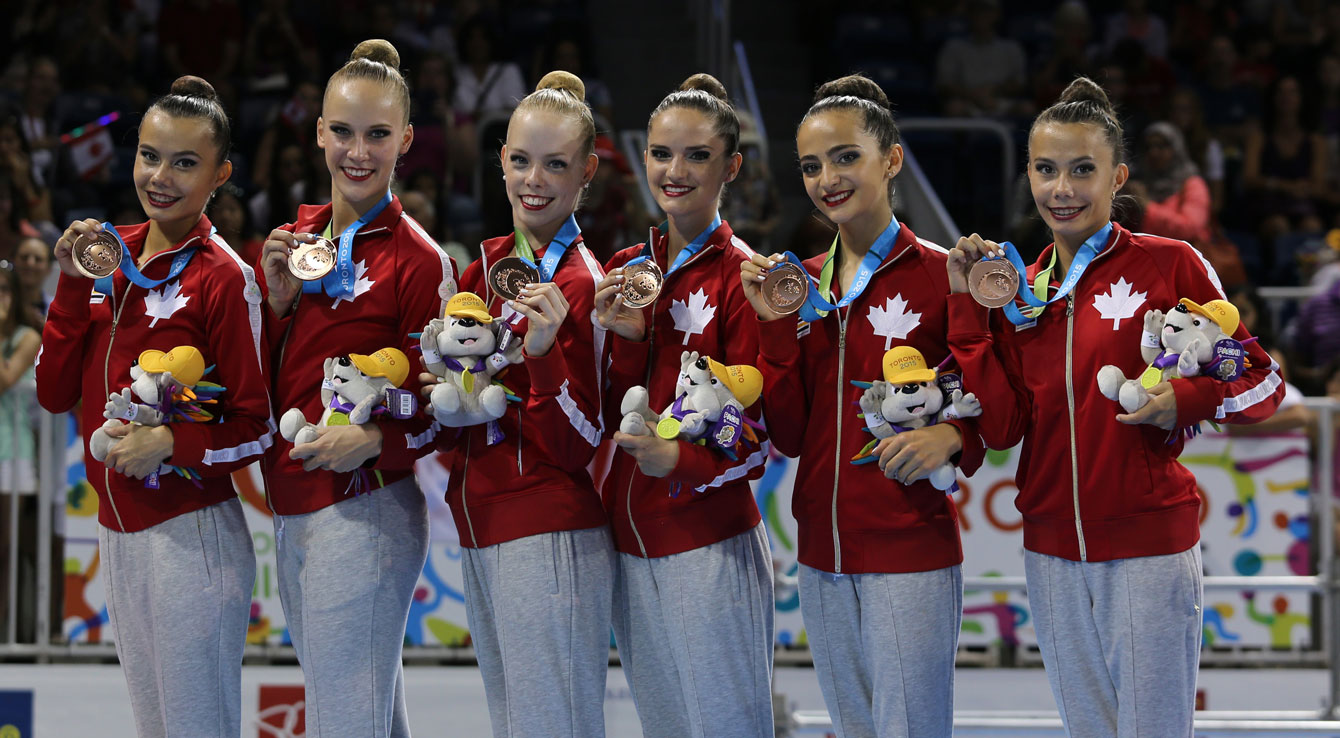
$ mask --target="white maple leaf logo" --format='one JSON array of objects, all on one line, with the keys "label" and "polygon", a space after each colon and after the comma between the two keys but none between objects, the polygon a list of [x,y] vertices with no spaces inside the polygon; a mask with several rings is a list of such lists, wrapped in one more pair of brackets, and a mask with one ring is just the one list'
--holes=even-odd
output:
[{"label": "white maple leaf logo", "polygon": [[186,306],[190,297],[180,295],[181,284],[179,280],[159,289],[151,290],[145,295],[146,315],[153,318],[149,326],[153,328],[160,319],[169,319],[177,311]]},{"label": "white maple leaf logo", "polygon": [[674,320],[675,329],[685,333],[683,344],[687,344],[691,335],[700,334],[711,321],[715,315],[716,307],[706,304],[707,296],[702,288],[691,294],[687,303],[677,299],[673,301],[670,312]]},{"label": "white maple leaf logo", "polygon": [[872,305],[867,317],[873,328],[875,335],[885,337],[884,351],[890,350],[892,339],[905,339],[919,325],[921,313],[909,312],[907,302],[899,294],[887,299],[884,307]]},{"label": "white maple leaf logo", "polygon": [[367,292],[376,281],[366,278],[367,271],[365,258],[356,263],[355,283],[353,289],[353,293],[350,297],[338,296],[331,306],[334,310],[343,301],[351,302],[359,296]]},{"label": "white maple leaf logo", "polygon": [[1122,277],[1116,282],[1111,284],[1108,293],[1096,295],[1094,299],[1094,307],[1099,310],[1102,319],[1113,319],[1113,331],[1118,330],[1122,320],[1133,317],[1138,307],[1144,303],[1148,292],[1132,292],[1132,286]]}]

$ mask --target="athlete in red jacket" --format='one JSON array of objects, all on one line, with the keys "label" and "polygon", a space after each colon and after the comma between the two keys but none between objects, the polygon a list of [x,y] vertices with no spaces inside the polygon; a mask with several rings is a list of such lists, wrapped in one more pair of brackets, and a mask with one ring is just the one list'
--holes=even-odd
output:
[{"label": "athlete in red jacket", "polygon": [[[760,430],[726,452],[714,447],[660,438],[648,423],[645,433],[613,435],[623,450],[615,453],[602,491],[620,554],[614,625],[621,660],[646,735],[770,736],[773,732],[771,689],[774,605],[770,545],[748,480],[761,476],[769,447]],[[684,352],[695,352],[723,367],[757,364],[757,321],[744,296],[739,277],[740,263],[754,254],[717,214],[722,191],[739,172],[739,120],[718,80],[698,73],[662,101],[649,118],[646,158],[648,184],[668,219],[646,242],[615,254],[596,301],[601,320],[615,334],[605,406],[608,430],[620,430],[622,399],[632,386],[646,387],[650,408],[659,413],[676,400]],[[656,302],[639,310],[623,303],[624,266],[647,259],[665,274]],[[755,369],[737,371],[739,401],[753,403],[762,387]],[[685,637],[700,645],[690,650]]]},{"label": "athlete in red jacket", "polygon": [[746,295],[760,316],[760,360],[765,379],[764,408],[771,440],[782,453],[800,458],[791,504],[798,524],[801,608],[825,701],[838,731],[851,735],[949,735],[951,731],[953,670],[962,602],[961,551],[954,502],[925,478],[955,453],[969,475],[980,463],[983,451],[968,423],[958,420],[896,434],[874,447],[880,464],[852,464],[870,439],[858,403],[863,391],[851,383],[882,379],[884,353],[894,346],[913,346],[931,368],[947,357],[945,250],[920,240],[891,213],[892,181],[903,165],[898,132],[883,91],[869,79],[855,75],[821,85],[797,135],[802,177],[812,202],[838,226],[838,236],[829,252],[804,262],[804,268],[821,280],[811,291],[836,307],[805,322],[772,310],[759,288],[767,273],[782,257],[757,255],[742,267]]},{"label": "athlete in red jacket", "polygon": [[[967,294],[969,269],[983,256],[1003,253],[1001,246],[975,235],[961,240],[949,257],[951,346],[982,406],[980,430],[988,446],[1006,449],[1022,441],[1016,505],[1023,515],[1029,600],[1051,686],[1069,733],[1075,736],[1157,735],[1190,737],[1201,632],[1201,572],[1198,517],[1201,503],[1192,474],[1176,460],[1182,448],[1181,429],[1202,421],[1249,423],[1272,415],[1285,390],[1269,356],[1254,343],[1246,347],[1252,367],[1233,382],[1205,376],[1160,383],[1150,390],[1151,402],[1130,415],[1098,391],[1097,374],[1110,363],[1132,378],[1144,368],[1140,345],[1157,346],[1158,337],[1144,332],[1145,311],[1174,309],[1184,297],[1204,311],[1206,303],[1224,299],[1217,277],[1204,259],[1185,242],[1130,232],[1110,222],[1113,197],[1127,179],[1120,125],[1103,90],[1086,78],[1079,78],[1032,125],[1028,175],[1037,207],[1056,240],[1027,271],[1027,289],[1042,271],[1048,296],[1057,301],[1037,315],[991,316]],[[1240,340],[1249,338],[1234,316],[1227,330]]]},{"label": "athlete in red jacket", "polygon": [[[603,269],[581,242],[574,211],[599,162],[594,153],[594,124],[580,79],[566,72],[551,72],[514,110],[500,156],[515,229],[513,235],[483,242],[481,259],[466,270],[461,287],[483,298],[493,319],[509,321],[524,344],[524,362],[510,366],[498,379],[520,398],[497,423],[501,441],[484,426],[442,430],[438,447],[453,455],[447,498],[459,532],[469,628],[486,691],[495,736],[603,736],[604,689],[608,658],[614,554],[599,497],[586,470],[603,435],[600,390],[607,357],[606,332],[596,321],[592,300]],[[493,264],[506,256],[530,260],[539,276],[511,300],[499,295],[487,277]]]},{"label": "athlete in red jacket", "polygon": [[[310,423],[322,418],[323,361],[344,357],[365,374],[403,381],[402,390],[418,391],[419,358],[409,334],[420,331],[456,290],[454,265],[388,191],[396,161],[411,145],[410,98],[395,49],[386,41],[366,41],[328,81],[316,134],[332,179],[332,204],[321,207],[300,206],[296,222],[272,231],[260,256],[267,284],[267,333],[273,367],[272,388],[276,416],[296,407]],[[377,417],[364,424],[322,427],[316,440],[294,446],[281,438],[264,461],[267,497],[274,514],[280,592],[288,627],[305,673],[307,733],[314,735],[407,735],[409,730],[402,685],[401,654],[410,601],[428,550],[427,506],[411,472],[414,460],[432,450],[438,426],[421,413],[411,418]],[[323,233],[340,247],[334,269],[323,279],[300,283],[288,270],[289,252]],[[397,366],[385,348],[399,348],[411,366]]]},{"label": "athlete in red jacket", "polygon": [[[254,461],[272,443],[270,412],[265,385],[259,291],[254,273],[214,231],[202,213],[212,192],[230,177],[228,120],[211,86],[196,77],[183,77],[146,112],[141,124],[133,177],[148,223],[116,229],[125,247],[119,270],[97,284],[77,270],[72,257],[103,229],[93,220],[74,222],[55,246],[61,277],[44,329],[43,350],[36,372],[39,402],[50,412],[66,412],[82,401],[81,423],[86,451],[91,433],[103,425],[108,396],[130,386],[132,365],[148,349],[172,353],[166,364],[183,383],[202,377],[226,388],[215,410],[219,423],[170,422],[162,426],[124,425],[108,432],[120,439],[101,464],[85,453],[86,477],[99,495],[99,550],[107,603],[139,735],[240,735],[240,669],[255,571],[251,539],[229,472]],[[144,481],[162,463],[192,469],[199,480],[163,472],[152,489]],[[178,346],[193,346],[201,355],[172,351]]]}]

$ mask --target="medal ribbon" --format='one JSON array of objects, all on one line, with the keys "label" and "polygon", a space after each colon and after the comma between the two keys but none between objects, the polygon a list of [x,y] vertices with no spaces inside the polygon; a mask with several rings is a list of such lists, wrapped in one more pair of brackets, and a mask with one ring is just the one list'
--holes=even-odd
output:
[{"label": "medal ribbon", "polygon": [[1012,302],[1003,307],[1006,317],[1015,325],[1025,325],[1034,321],[1048,305],[1066,298],[1073,290],[1092,260],[1107,246],[1113,227],[1110,222],[1084,242],[1076,254],[1065,278],[1051,299],[1046,299],[1047,290],[1056,261],[1058,248],[1054,244],[1051,264],[1035,277],[1032,293],[1023,287],[1023,278],[1027,269],[1016,247],[1010,241],[1000,244],[1006,251],[1006,258],[1020,275],[1021,281],[1017,296],[1032,308],[1027,316]]},{"label": "medal ribbon", "polygon": [[[303,282],[303,293],[318,293],[324,290],[327,295],[333,298],[352,298],[357,274],[352,261],[352,251],[354,238],[357,232],[377,217],[393,199],[389,189],[381,200],[341,233],[339,237],[335,268],[322,279]],[[333,221],[327,224],[327,230],[333,231]]]},{"label": "medal ribbon", "polygon": [[[862,259],[856,276],[846,293],[836,305],[825,299],[831,290],[835,262],[840,236],[835,236],[822,267],[816,290],[813,284],[799,311],[800,318],[808,322],[817,322],[829,312],[849,305],[863,293],[875,271],[891,251],[901,227],[896,218],[892,218],[889,225],[876,239]],[[793,252],[787,251],[785,255],[787,261],[799,266],[814,284],[815,279],[806,272],[800,259]]]},{"label": "medal ribbon", "polygon": [[[722,222],[719,212],[716,212],[712,221],[708,227],[704,230],[680,251],[669,268],[664,274],[667,278],[691,259],[701,250],[714,232],[721,226]],[[662,225],[662,230],[668,226],[668,221]]]},{"label": "medal ribbon", "polygon": [[[575,219],[575,215],[570,215],[548,246],[546,254],[537,267],[540,282],[550,282],[563,256],[582,232]],[[515,230],[515,254],[532,266],[536,266],[534,252],[521,230]]]},{"label": "medal ribbon", "polygon": [[[122,258],[118,268],[133,284],[148,289],[154,289],[167,282],[177,278],[196,252],[196,247],[182,249],[173,259],[168,276],[160,280],[153,280],[144,276],[135,264],[135,260],[130,254],[128,248],[114,227],[109,223],[103,222],[103,229],[114,237],[122,249]],[[95,288],[98,292],[109,295],[113,294],[113,276],[109,275],[95,280]],[[216,230],[211,227],[210,237]]]}]

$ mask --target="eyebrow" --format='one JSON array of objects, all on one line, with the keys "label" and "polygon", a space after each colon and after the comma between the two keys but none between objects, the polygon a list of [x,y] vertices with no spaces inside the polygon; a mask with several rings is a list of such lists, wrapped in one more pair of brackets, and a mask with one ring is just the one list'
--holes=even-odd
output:
[{"label": "eyebrow", "polygon": [[[839,144],[831,147],[825,152],[827,156],[832,156],[840,151],[851,148],[861,148],[857,143],[845,143],[843,144]],[[818,157],[816,155],[810,154],[811,155],[802,156],[801,159],[813,159]]]},{"label": "eyebrow", "polygon": [[[517,154],[527,156],[531,155],[525,150],[518,147],[509,147],[508,155]],[[546,155],[545,158],[557,158],[570,156],[568,152],[559,151],[557,152],[552,152]]]},{"label": "eyebrow", "polygon": [[[1087,161],[1091,161],[1095,160],[1095,157],[1091,155],[1084,155],[1070,160],[1068,163],[1072,164]],[[1056,163],[1052,159],[1045,157],[1037,157],[1034,161],[1037,163],[1045,163],[1052,164]]]},{"label": "eyebrow", "polygon": [[[376,123],[369,126],[369,129],[393,129],[392,125],[388,123]],[[326,125],[340,125],[348,127],[356,127],[351,124],[340,120],[329,120]]]},{"label": "eyebrow", "polygon": [[[199,153],[193,150],[185,150],[183,151],[173,152],[173,156],[180,156],[185,155],[194,156],[199,158],[203,158]],[[139,147],[142,150],[147,150],[153,153],[157,154],[161,153],[156,148],[151,145],[140,142]]]}]

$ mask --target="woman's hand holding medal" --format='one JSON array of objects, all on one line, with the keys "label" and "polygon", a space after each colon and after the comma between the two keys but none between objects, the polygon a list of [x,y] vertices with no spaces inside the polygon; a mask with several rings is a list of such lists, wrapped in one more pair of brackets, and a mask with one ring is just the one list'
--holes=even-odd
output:
[{"label": "woman's hand holding medal", "polygon": [[645,321],[641,310],[633,308],[626,302],[624,269],[620,267],[611,270],[596,287],[595,306],[597,317],[602,327],[612,331],[626,340],[636,342],[644,340],[646,332]]},{"label": "woman's hand holding medal", "polygon": [[[62,274],[75,278],[92,278],[77,266],[76,260],[83,252],[88,251],[93,242],[102,243],[100,236],[104,230],[102,224],[95,219],[90,218],[72,222],[55,245],[53,254]],[[114,268],[106,273],[110,274],[121,259],[119,245],[114,238],[110,238],[111,243],[116,245],[116,254],[107,253],[108,257],[115,257]]]},{"label": "woman's hand holding medal", "polygon": [[552,282],[528,283],[515,300],[509,300],[507,304],[527,319],[528,325],[524,340],[524,348],[527,356],[536,357],[545,355],[553,346],[558,330],[568,314],[569,304],[558,287]]},{"label": "woman's hand holding medal", "polygon": [[949,252],[947,266],[951,294],[970,293],[976,301],[987,307],[1001,307],[1013,301],[1018,291],[1020,276],[1013,266],[1002,258],[1006,253],[1004,247],[975,233],[970,236],[960,238],[954,248]]},{"label": "woman's hand holding medal", "polygon": [[741,261],[741,277],[745,296],[763,322],[775,320],[795,312],[804,304],[809,288],[809,279],[804,270],[787,261],[785,256],[775,253],[766,257],[755,253],[749,261]]},{"label": "woman's hand holding medal", "polygon": [[262,255],[262,266],[269,294],[268,302],[276,316],[283,317],[288,313],[302,288],[302,281],[296,277],[290,268],[290,257],[298,248],[315,242],[318,236],[309,233],[297,234],[281,229],[275,229],[269,235],[263,246]]}]

